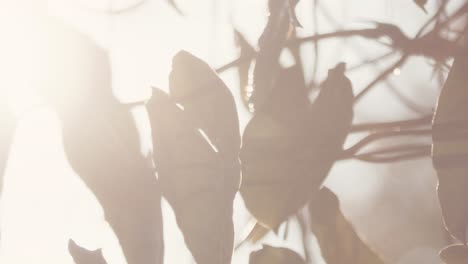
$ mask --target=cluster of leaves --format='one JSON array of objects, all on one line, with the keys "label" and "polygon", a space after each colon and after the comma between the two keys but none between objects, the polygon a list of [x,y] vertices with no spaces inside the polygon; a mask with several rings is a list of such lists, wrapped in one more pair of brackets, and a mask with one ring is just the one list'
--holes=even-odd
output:
[{"label": "cluster of leaves", "polygon": [[[236,66],[239,70],[242,99],[253,115],[241,138],[237,111],[232,94],[216,73],[205,62],[186,52],[181,52],[173,58],[173,69],[169,78],[169,94],[156,89],[146,107],[150,116],[154,148],[153,156],[158,174],[157,181],[153,169],[139,151],[138,135],[128,108],[114,100],[111,93],[109,63],[106,54],[84,37],[67,29],[47,23],[44,55],[60,52],[59,56],[52,56],[50,74],[44,80],[56,80],[55,74],[67,68],[67,79],[72,85],[58,82],[40,84],[48,87],[44,92],[61,117],[65,150],[71,165],[94,193],[104,209],[106,218],[117,235],[128,263],[162,263],[163,250],[160,196],[164,196],[172,207],[186,243],[197,263],[206,264],[231,263],[234,239],[233,218],[233,199],[238,190],[257,223],[246,240],[258,243],[268,232],[278,230],[279,226],[305,211],[309,213],[304,230],[312,230],[319,243],[323,258],[330,264],[355,263],[385,263],[360,237],[341,211],[338,196],[322,185],[334,163],[347,157],[373,162],[386,162],[430,155],[428,145],[393,148],[360,154],[362,148],[378,139],[403,135],[434,136],[433,159],[440,180],[438,191],[447,230],[464,245],[454,245],[443,250],[440,257],[448,264],[467,262],[466,230],[468,223],[466,163],[466,151],[467,120],[465,115],[468,95],[465,85],[468,81],[464,70],[468,67],[466,47],[442,37],[440,33],[449,22],[466,15],[468,4],[464,5],[445,21],[438,20],[448,1],[444,1],[439,12],[424,25],[416,37],[409,38],[395,25],[377,23],[375,28],[334,32],[301,39],[296,36],[296,27],[300,26],[294,10],[299,0],[269,0],[270,17],[258,44],[258,49],[251,47],[238,32],[237,37],[242,50],[240,58],[217,71]],[[455,57],[455,62],[440,98],[432,130],[418,129],[422,126],[430,126],[431,116],[403,122],[353,126],[353,106],[362,96],[410,57],[417,55],[429,57],[443,64],[447,58]],[[389,36],[392,52],[400,52],[402,57],[355,96],[351,82],[345,75],[347,66],[343,62],[331,68],[325,81],[313,85],[320,87],[320,93],[313,101],[309,99],[310,85],[305,83],[298,44],[330,38],[358,36],[376,40]],[[262,249],[251,254],[250,264],[277,263],[311,263],[310,257],[304,259],[292,250],[265,245]],[[4,162],[14,128],[14,119],[3,107],[0,111],[2,126],[0,159]],[[105,263],[101,251],[89,252],[70,242],[70,252],[78,263]],[[343,151],[343,144],[349,132],[376,131],[350,148]],[[280,53],[287,47],[297,60],[294,66],[285,69],[279,62]],[[86,69],[65,67],[68,61],[75,61],[77,65],[88,65]],[[68,43],[54,41],[56,35],[67,35]],[[71,96],[61,88],[68,85],[75,91]],[[414,0],[424,10],[427,1]],[[434,29],[426,33],[426,27],[435,22]],[[247,75],[250,71],[254,75],[251,84]],[[88,56],[77,56],[84,50]]]}]

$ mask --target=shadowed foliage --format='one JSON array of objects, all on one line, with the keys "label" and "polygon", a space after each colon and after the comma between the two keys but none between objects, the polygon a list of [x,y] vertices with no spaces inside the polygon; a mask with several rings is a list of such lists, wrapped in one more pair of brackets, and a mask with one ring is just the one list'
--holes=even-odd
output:
[{"label": "shadowed foliage", "polygon": [[246,128],[244,133],[241,154],[243,173],[243,183],[241,189],[241,193],[249,210],[261,224],[271,229],[275,228],[305,205],[309,199],[319,188],[336,159],[338,159],[352,120],[352,91],[351,84],[343,73],[344,65],[340,65],[330,71],[328,78],[323,84],[321,92],[313,104],[309,104],[305,87],[300,74],[296,68],[284,69],[268,100],[256,113]]},{"label": "shadowed foliage", "polygon": [[[256,47],[249,44],[244,35],[253,32],[238,32],[232,24],[240,56],[218,69],[219,73],[235,67],[238,72],[241,102],[252,114],[241,139],[238,114],[234,98],[227,86],[206,62],[185,51],[173,56],[168,93],[156,88],[147,104],[154,153],[146,156],[141,153],[142,140],[134,117],[131,113],[132,107],[143,102],[126,105],[115,99],[112,92],[110,55],[77,30],[43,14],[46,2],[27,0],[22,7],[32,3],[39,13],[6,40],[14,48],[19,40],[29,39],[33,45],[19,45],[11,57],[20,61],[10,73],[23,73],[22,66],[31,68],[32,87],[37,85],[46,104],[53,107],[60,117],[65,154],[71,166],[93,193],[103,208],[105,217],[118,238],[128,264],[163,264],[164,248],[162,229],[161,196],[165,197],[172,208],[187,247],[198,264],[231,264],[233,257],[234,240],[233,207],[235,195],[239,191],[255,225],[245,241],[256,243],[272,230],[282,243],[290,239],[290,219],[296,220],[301,233],[304,258],[291,249],[266,245],[250,254],[249,264],[311,264],[317,257],[310,256],[315,249],[308,244],[313,233],[324,261],[328,264],[383,264],[387,256],[374,251],[342,211],[339,197],[323,184],[337,160],[352,159],[372,163],[390,163],[431,156],[439,181],[437,191],[445,227],[449,234],[446,244],[459,243],[443,248],[438,256],[447,264],[468,264],[467,234],[468,224],[468,88],[468,51],[466,43],[468,3],[464,1],[407,0],[408,5],[418,13],[431,13],[418,31],[384,21],[371,21],[372,27],[357,28],[334,18],[324,1],[312,0],[304,6],[311,6],[310,19],[303,19],[313,24],[313,35],[304,36],[295,8],[306,0],[267,0],[269,15]],[[417,55],[428,59],[442,89],[435,112],[420,107],[392,85],[391,75],[401,75],[404,64]],[[353,124],[355,105],[382,81],[402,105],[422,116],[409,120]],[[386,52],[374,58],[368,57],[349,67],[343,62],[330,69],[325,79],[321,79],[322,67],[332,63],[322,63],[323,40],[354,38],[380,45]],[[9,111],[4,88],[0,90],[0,186],[17,120]],[[143,20],[132,16],[133,11],[139,15],[149,1],[110,2],[92,15],[114,16],[117,25]],[[76,264],[107,264],[101,249],[90,251],[70,240],[68,250]],[[349,76],[352,71],[363,67],[367,69],[370,65],[379,71],[355,96]],[[361,51],[347,49],[358,42],[336,42],[336,47],[350,54],[335,53],[352,61]],[[183,1],[163,0],[180,15],[185,15]],[[284,51],[289,51],[295,63],[292,67],[283,66],[279,60]],[[350,146],[342,149],[349,133],[365,135]],[[376,143],[396,137],[405,137],[391,146]],[[210,11],[217,12],[221,5],[215,0]],[[18,74],[12,74],[9,81],[15,84]],[[306,48],[313,48],[313,61]],[[178,17],[180,23],[193,20]],[[218,14],[213,14],[213,21],[218,21]],[[5,48],[2,57],[12,48]],[[213,32],[223,27],[215,25]],[[445,81],[445,69],[450,69]],[[324,28],[335,30],[323,33]],[[362,53],[371,56],[374,51]],[[453,66],[447,65],[453,57]],[[180,34],[163,29],[170,34]],[[300,12],[301,18],[308,12]]]},{"label": "shadowed foliage", "polygon": [[160,184],[164,195],[174,210],[178,224],[184,236],[186,243],[197,263],[204,264],[215,264],[230,263],[233,249],[234,232],[232,218],[234,196],[238,189],[240,178],[240,168],[238,158],[240,138],[237,113],[232,95],[221,80],[206,63],[186,52],[182,51],[173,58],[173,70],[170,75],[170,95],[155,89],[152,98],[148,104],[148,109],[152,125],[154,149]]},{"label": "shadowed foliage", "polygon": [[327,264],[339,264],[343,263],[356,264],[382,264],[384,263],[380,257],[362,241],[354,229],[352,225],[345,217],[341,211],[338,197],[326,187],[323,187],[311,200],[308,206],[311,218],[311,229],[314,233],[317,239],[321,249],[322,255]]}]

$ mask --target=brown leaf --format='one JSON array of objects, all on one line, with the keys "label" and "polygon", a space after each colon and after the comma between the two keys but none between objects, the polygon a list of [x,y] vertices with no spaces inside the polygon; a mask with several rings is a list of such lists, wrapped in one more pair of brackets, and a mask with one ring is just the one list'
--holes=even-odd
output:
[{"label": "brown leaf", "polygon": [[232,96],[224,84],[206,63],[183,51],[174,57],[173,70],[170,77],[170,95],[156,89],[148,105],[148,109],[152,125],[155,159],[163,194],[174,209],[177,222],[184,236],[185,241],[197,263],[216,264],[230,263],[232,254],[234,234],[232,218],[234,196],[238,189],[240,178],[240,170],[238,158],[240,139],[237,114]]},{"label": "brown leaf", "polygon": [[467,52],[456,57],[452,68],[445,84],[439,98],[433,124],[433,152],[432,150],[433,163],[439,177],[438,194],[440,203],[444,219],[445,225],[450,234],[464,243],[466,243],[466,231],[468,223],[468,205],[466,202],[468,198],[466,191],[468,188],[468,118],[466,114],[468,110],[468,90],[466,86],[468,79],[466,72],[468,65],[468,60],[466,60]]},{"label": "brown leaf", "polygon": [[250,213],[263,225],[271,229],[275,228],[305,205],[313,193],[317,191],[334,163],[342,151],[342,145],[350,127],[352,118],[352,90],[350,82],[339,68],[330,71],[328,80],[323,84],[323,89],[313,106],[308,102],[306,90],[302,77],[297,67],[284,70],[270,96],[262,108],[257,112],[245,129],[242,148],[240,157],[242,162],[243,176],[243,183],[241,187],[241,194]]},{"label": "brown leaf", "polygon": [[367,245],[362,241],[355,231],[351,223],[344,216],[340,209],[340,204],[337,196],[327,188],[323,187],[311,200],[309,204],[309,208],[311,216],[311,228],[317,239],[323,256],[327,264],[375,264],[384,263],[380,257]]},{"label": "brown leaf", "polygon": [[264,245],[262,249],[258,251],[251,253],[249,263],[252,264],[305,264],[305,262],[301,256],[295,252],[289,249],[285,248],[281,248]]}]

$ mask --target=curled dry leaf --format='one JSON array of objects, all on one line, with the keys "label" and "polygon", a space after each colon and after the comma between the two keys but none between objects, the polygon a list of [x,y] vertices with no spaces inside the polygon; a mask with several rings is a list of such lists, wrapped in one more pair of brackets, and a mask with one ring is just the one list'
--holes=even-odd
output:
[{"label": "curled dry leaf", "polygon": [[468,117],[466,114],[468,111],[468,91],[467,87],[468,79],[466,72],[468,65],[467,57],[468,49],[464,49],[467,51],[457,56],[439,98],[436,111],[433,122],[433,152],[432,150],[433,163],[438,175],[439,180],[438,191],[439,201],[442,209],[445,225],[450,234],[459,240],[466,244],[466,231],[468,223],[468,195],[466,191],[468,187]]},{"label": "curled dry leaf", "polygon": [[305,264],[305,262],[301,256],[297,253],[289,249],[285,248],[274,247],[266,245],[264,245],[262,249],[251,253],[250,258],[249,264]]},{"label": "curled dry leaf", "polygon": [[355,231],[351,223],[345,217],[341,211],[338,197],[331,191],[328,188],[324,187],[310,199],[309,208],[311,219],[311,229],[315,235],[319,243],[322,255],[327,264],[384,264],[382,260],[371,248],[362,241]]},{"label": "curled dry leaf", "polygon": [[451,245],[441,250],[439,254],[441,259],[443,260],[445,264],[464,264],[468,263],[468,247],[464,245]]},{"label": "curled dry leaf", "polygon": [[353,95],[350,81],[344,76],[342,66],[330,70],[328,78],[322,85],[322,91],[312,106],[309,102],[301,72],[295,67],[283,70],[268,100],[262,108],[257,112],[245,129],[240,157],[242,162],[243,182],[241,189],[241,194],[249,211],[261,224],[270,229],[274,229],[305,205],[313,193],[317,191],[334,163],[342,151],[342,145],[345,139],[352,121],[353,111],[352,107]]},{"label": "curled dry leaf", "polygon": [[278,62],[280,54],[286,43],[297,20],[295,14],[294,9],[298,2],[298,0],[269,0],[269,7],[270,15],[266,26],[259,40],[259,49],[253,73],[253,93],[251,99],[254,109],[259,109],[267,99],[276,81],[276,77],[280,71],[280,66]]},{"label": "curled dry leaf", "polygon": [[185,242],[198,264],[230,264],[233,247],[234,234],[232,218],[234,197],[239,185],[240,171],[238,156],[240,145],[240,138],[237,113],[232,95],[224,84],[206,63],[186,52],[181,52],[174,57],[173,68],[170,78],[170,95],[156,89],[148,106],[152,126],[156,165],[158,169],[159,179],[163,193],[175,212],[177,222],[184,236]]}]

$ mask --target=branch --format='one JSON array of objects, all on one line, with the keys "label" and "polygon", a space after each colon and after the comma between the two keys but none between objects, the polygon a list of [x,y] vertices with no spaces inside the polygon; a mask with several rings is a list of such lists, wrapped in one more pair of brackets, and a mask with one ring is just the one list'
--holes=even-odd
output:
[{"label": "branch", "polygon": [[[431,145],[416,145],[414,146],[407,146],[397,147],[393,149],[387,149],[359,155],[354,156],[353,158],[363,161],[375,163],[389,163],[403,161],[420,158],[427,157],[431,155]],[[382,157],[378,155],[387,154],[391,154],[399,151],[403,151],[403,153],[396,155],[386,156]]]},{"label": "branch", "polygon": [[379,123],[369,123],[357,124],[352,127],[350,131],[352,133],[369,131],[384,130],[390,129],[395,130],[401,130],[407,128],[431,125],[432,121],[432,115],[428,115],[420,118],[412,119],[408,120],[398,121]]},{"label": "branch", "polygon": [[348,157],[354,155],[360,151],[360,150],[374,142],[379,140],[393,137],[406,136],[431,136],[433,130],[429,129],[423,129],[421,130],[396,131],[379,132],[370,135],[359,141],[353,146],[343,151],[343,155]]}]

